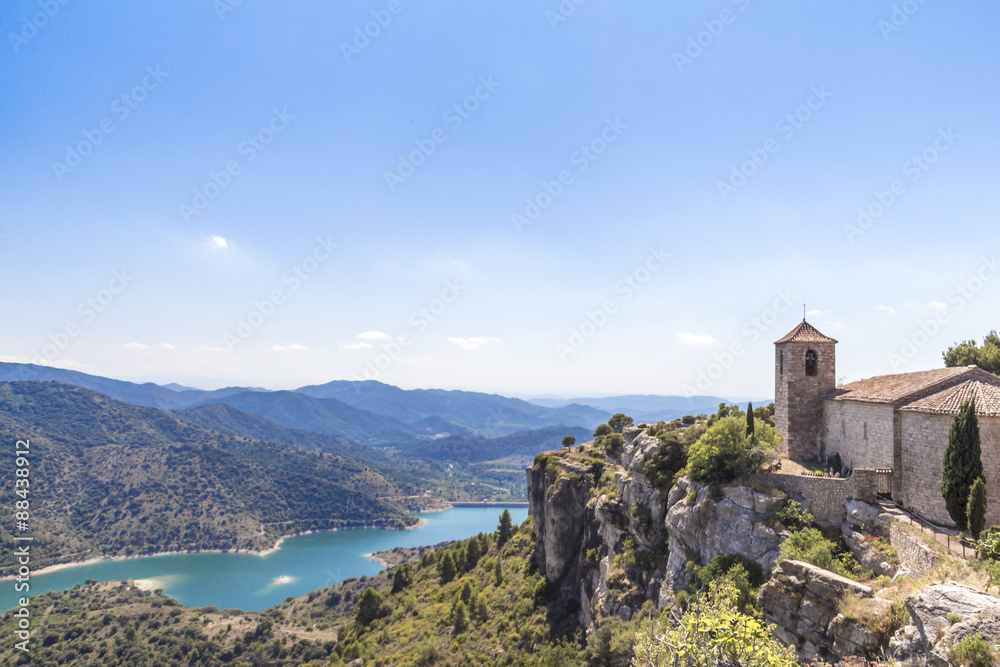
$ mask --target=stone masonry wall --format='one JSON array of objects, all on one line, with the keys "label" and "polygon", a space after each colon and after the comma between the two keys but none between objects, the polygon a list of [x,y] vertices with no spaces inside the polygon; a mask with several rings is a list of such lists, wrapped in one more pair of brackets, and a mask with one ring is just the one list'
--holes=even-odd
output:
[{"label": "stone masonry wall", "polygon": [[[823,395],[834,389],[836,384],[835,347],[834,343],[796,343],[791,342],[776,345],[775,365],[776,427],[785,439],[784,446],[790,458],[801,460],[816,460],[820,454],[820,441],[823,418]],[[805,371],[805,355],[808,349],[818,353],[817,376],[806,376]]]},{"label": "stone masonry wall", "polygon": [[890,526],[890,543],[896,551],[899,558],[901,567],[905,568],[912,577],[922,577],[941,562],[941,557],[934,553],[918,539],[910,535],[893,522]]},{"label": "stone masonry wall", "polygon": [[[946,525],[953,525],[940,491],[944,453],[947,446],[949,432],[953,419],[953,415],[939,415],[901,411],[902,450],[902,486],[903,496],[901,504],[927,519]],[[986,479],[988,502],[987,525],[1000,524],[1000,418],[979,417],[982,448],[982,460]]]},{"label": "stone masonry wall", "polygon": [[829,455],[839,453],[845,465],[849,468],[893,468],[893,406],[887,405],[826,400],[824,404],[824,442],[823,453]]},{"label": "stone masonry wall", "polygon": [[805,503],[819,525],[828,528],[839,528],[846,517],[845,502],[858,496],[854,474],[846,479],[767,473],[759,473],[751,476],[751,480],[762,485],[774,487],[803,498]]}]

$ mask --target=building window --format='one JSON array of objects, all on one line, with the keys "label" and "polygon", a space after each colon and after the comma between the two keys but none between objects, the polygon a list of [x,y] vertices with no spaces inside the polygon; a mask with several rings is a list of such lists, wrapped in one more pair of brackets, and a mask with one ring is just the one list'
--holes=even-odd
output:
[{"label": "building window", "polygon": [[867,422],[864,422],[863,427],[863,437],[866,441],[868,438],[868,427]]},{"label": "building window", "polygon": [[783,349],[778,352],[779,356],[779,373],[783,375],[785,370]]},{"label": "building window", "polygon": [[805,371],[807,376],[817,376],[817,354],[812,350],[807,350],[805,357]]}]

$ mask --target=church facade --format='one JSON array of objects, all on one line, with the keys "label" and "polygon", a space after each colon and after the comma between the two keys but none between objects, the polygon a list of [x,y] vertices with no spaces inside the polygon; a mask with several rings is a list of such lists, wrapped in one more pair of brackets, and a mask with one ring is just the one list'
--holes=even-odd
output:
[{"label": "church facade", "polygon": [[952,525],[940,491],[943,458],[952,421],[964,401],[974,399],[979,420],[988,499],[988,524],[1000,524],[1000,378],[975,366],[946,368],[874,377],[838,387],[836,383],[836,342],[805,321],[775,343],[775,420],[790,459],[813,460],[838,453],[846,467],[892,470],[892,500],[926,518],[945,525]]}]

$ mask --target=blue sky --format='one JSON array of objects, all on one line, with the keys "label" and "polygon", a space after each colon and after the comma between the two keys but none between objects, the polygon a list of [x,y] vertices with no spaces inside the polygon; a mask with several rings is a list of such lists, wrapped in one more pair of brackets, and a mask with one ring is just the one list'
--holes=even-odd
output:
[{"label": "blue sky", "polygon": [[462,388],[524,396],[688,392],[769,397],[773,391],[773,342],[800,321],[805,302],[810,322],[838,340],[838,374],[846,379],[939,367],[942,349],[997,327],[1000,118],[1000,14],[995,3],[892,2],[580,2],[254,2],[42,3],[4,2],[0,56],[0,309],[0,360],[41,362],[107,376],[209,386],[232,383],[284,388],[339,379],[370,378],[406,387]]}]

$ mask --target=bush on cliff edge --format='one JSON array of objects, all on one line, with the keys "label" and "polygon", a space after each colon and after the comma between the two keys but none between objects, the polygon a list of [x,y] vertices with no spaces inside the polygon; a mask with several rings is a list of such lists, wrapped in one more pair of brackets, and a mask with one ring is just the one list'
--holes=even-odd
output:
[{"label": "bush on cliff edge", "polygon": [[709,484],[723,484],[745,476],[760,469],[762,464],[776,456],[781,437],[776,430],[765,423],[759,424],[751,437],[746,434],[745,420],[738,416],[729,416],[717,420],[689,449],[687,467],[689,476],[699,482]]}]

